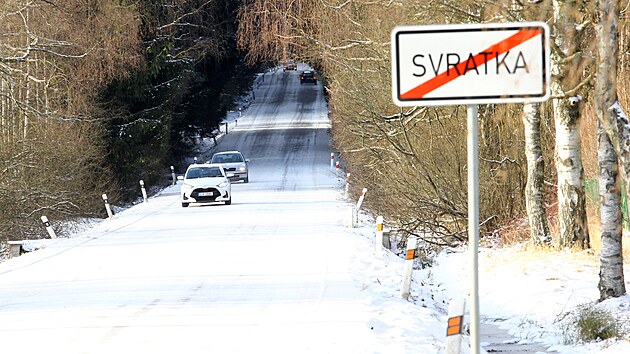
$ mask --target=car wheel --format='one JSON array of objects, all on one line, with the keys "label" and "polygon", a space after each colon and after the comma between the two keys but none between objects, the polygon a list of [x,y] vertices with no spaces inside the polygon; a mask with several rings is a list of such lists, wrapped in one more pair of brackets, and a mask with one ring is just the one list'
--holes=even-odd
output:
[{"label": "car wheel", "polygon": [[182,202],[182,207],[188,207],[189,205],[189,203],[186,203]]},{"label": "car wheel", "polygon": [[225,205],[231,205],[231,198],[229,199],[226,201],[225,200]]}]

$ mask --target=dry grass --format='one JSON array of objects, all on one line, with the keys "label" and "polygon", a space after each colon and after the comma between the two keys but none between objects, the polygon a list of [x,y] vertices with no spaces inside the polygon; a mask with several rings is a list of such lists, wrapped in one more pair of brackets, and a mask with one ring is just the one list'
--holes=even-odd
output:
[{"label": "dry grass", "polygon": [[528,273],[538,266],[541,262],[551,264],[572,264],[575,269],[580,272],[588,270],[596,273],[599,266],[599,259],[593,250],[566,250],[568,249],[561,250],[551,247],[538,247],[530,242],[513,247],[507,248],[495,253],[487,253],[483,262],[484,269],[488,270],[502,266],[510,266],[522,272]]},{"label": "dry grass", "polygon": [[[526,217],[511,221],[497,233],[495,238],[488,239],[484,245],[489,246],[491,243],[500,247],[513,247],[519,245],[523,245],[522,249],[528,252],[540,255],[542,253],[557,253],[558,251],[553,247],[549,248],[545,247],[541,248],[536,246],[530,242],[529,225]],[[590,254],[589,258],[595,257],[601,250],[601,232],[599,210],[597,206],[587,202],[587,214],[589,229],[590,241],[592,252],[584,253],[577,249],[578,253],[583,255]],[[554,205],[546,211],[549,222],[550,232],[552,236],[552,245],[557,245],[558,235],[557,210]],[[630,264],[630,231],[625,231],[623,238],[623,254],[624,264]]]}]

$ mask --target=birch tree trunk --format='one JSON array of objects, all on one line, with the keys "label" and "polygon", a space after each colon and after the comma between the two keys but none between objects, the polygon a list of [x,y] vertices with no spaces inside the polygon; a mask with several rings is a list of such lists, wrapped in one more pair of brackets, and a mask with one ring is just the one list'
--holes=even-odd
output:
[{"label": "birch tree trunk", "polygon": [[614,0],[600,0],[599,5],[598,42],[599,62],[595,103],[598,120],[598,145],[599,189],[601,204],[601,240],[602,248],[600,256],[600,277],[598,286],[601,300],[626,294],[623,269],[621,201],[620,190],[618,156],[622,156],[622,160],[625,172],[626,186],[630,188],[628,181],[629,163],[627,154],[624,156],[620,146],[620,138],[627,147],[630,136],[621,134],[628,131],[627,120],[624,116],[617,104],[617,94],[616,90],[617,78],[618,45],[618,2]]},{"label": "birch tree trunk", "polygon": [[625,294],[625,289],[623,269],[622,244],[622,216],[620,206],[621,198],[619,172],[617,155],[600,122],[598,120],[598,154],[600,209],[601,221],[601,243],[599,283],[600,301],[612,297],[617,297]]},{"label": "birch tree trunk", "polygon": [[571,102],[568,98],[554,99],[554,110],[556,133],[556,165],[558,176],[558,207],[559,247],[570,247],[577,246],[584,249],[590,247],[585,206],[584,175],[581,157],[581,144],[579,118],[579,102]]},{"label": "birch tree trunk", "polygon": [[[535,245],[539,246],[544,245],[549,246],[551,243],[551,237],[546,213],[544,185],[544,159],[540,139],[540,126],[541,122],[540,107],[540,103],[530,103],[524,104],[523,111],[523,119],[525,138],[525,153],[527,161],[527,180],[525,188],[525,194],[526,208],[530,230],[530,236]],[[519,15],[519,20],[524,22],[523,13],[523,7],[521,1],[512,1],[512,10]]]},{"label": "birch tree trunk", "polygon": [[544,160],[540,143],[540,104],[536,103],[524,104],[523,120],[525,131],[525,145],[527,161],[527,170],[528,172],[525,192],[526,202],[526,206],[530,229],[530,235],[535,245],[550,244],[551,239],[545,210],[544,189]]},{"label": "birch tree trunk", "polygon": [[579,11],[574,1],[554,0],[554,23],[553,30],[555,43],[558,51],[552,53],[552,75],[551,88],[554,98],[553,102],[556,133],[556,165],[558,177],[558,213],[559,247],[571,247],[590,248],[585,204],[584,173],[581,156],[580,122],[581,108],[581,97],[576,94],[569,98],[567,93],[577,87],[580,82],[581,74],[575,70],[578,66],[577,46],[579,33],[576,27],[575,15]]}]

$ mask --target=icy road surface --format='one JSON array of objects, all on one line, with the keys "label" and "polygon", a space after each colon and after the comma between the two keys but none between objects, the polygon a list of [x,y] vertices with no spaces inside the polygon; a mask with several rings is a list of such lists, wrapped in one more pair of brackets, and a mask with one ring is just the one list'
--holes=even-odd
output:
[{"label": "icy road surface", "polygon": [[[340,198],[340,182],[330,170],[329,123],[321,85],[299,85],[298,72],[270,73],[256,89],[256,98],[233,130],[220,141],[219,150],[239,149],[250,161],[250,184],[233,184],[233,204],[181,207],[178,186],[170,187],[147,203],[133,207],[71,239],[55,240],[45,248],[0,264],[0,343],[3,353],[322,353],[437,353],[443,345],[445,328],[432,312],[401,300],[395,288],[372,288],[380,280],[368,279],[365,274],[375,267],[372,241],[346,228],[349,204]],[[391,273],[393,284],[397,284],[403,263],[394,257],[395,270]]]}]

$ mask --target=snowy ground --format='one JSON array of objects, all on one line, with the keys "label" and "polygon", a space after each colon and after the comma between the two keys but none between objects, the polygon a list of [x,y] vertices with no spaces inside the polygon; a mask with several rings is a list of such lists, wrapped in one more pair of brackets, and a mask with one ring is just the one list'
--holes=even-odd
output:
[{"label": "snowy ground", "polygon": [[[0,264],[0,345],[11,353],[111,353],[115,352],[190,353],[445,353],[446,309],[451,298],[466,297],[469,281],[468,254],[465,250],[440,254],[430,268],[414,270],[410,302],[399,296],[404,260],[391,252],[375,253],[373,217],[362,213],[360,227],[348,229],[348,210],[354,202],[343,199],[343,178],[330,170],[327,112],[320,86],[300,87],[295,72],[274,72],[256,86],[255,97],[233,130],[219,141],[219,149],[240,149],[251,159],[251,184],[233,184],[233,204],[181,208],[177,186],[167,188],[147,203],[136,205],[69,238],[43,241],[38,250]],[[480,250],[480,308],[483,321],[497,324],[508,343],[536,342],[556,353],[630,353],[630,339],[575,345],[564,345],[563,321],[582,304],[594,304],[598,297],[597,285],[598,261],[590,253],[530,253],[517,248]],[[630,296],[596,305],[612,311],[629,330]],[[470,353],[466,337],[461,353]]]}]

